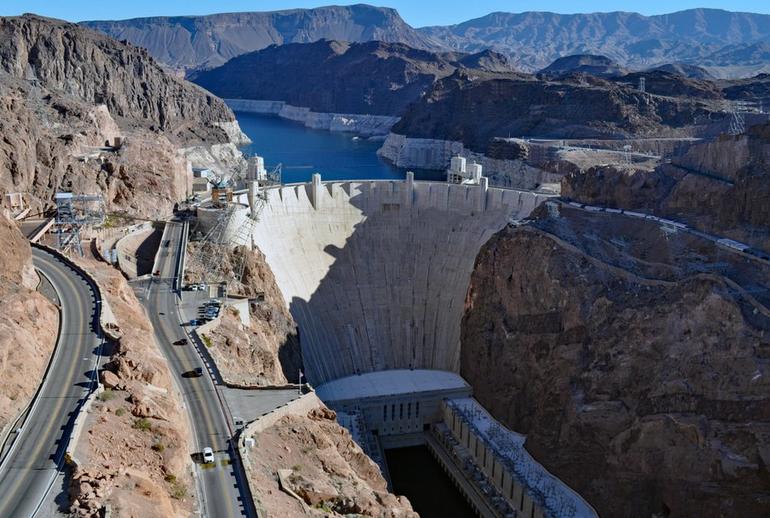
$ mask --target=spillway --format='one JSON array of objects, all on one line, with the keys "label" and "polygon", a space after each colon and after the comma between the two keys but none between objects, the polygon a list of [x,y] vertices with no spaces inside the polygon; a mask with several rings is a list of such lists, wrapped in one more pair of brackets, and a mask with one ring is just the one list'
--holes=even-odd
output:
[{"label": "spillway", "polygon": [[265,188],[265,200],[254,231],[254,242],[263,252],[299,328],[306,378],[315,386],[346,376],[390,369],[425,369],[460,372],[460,327],[466,294],[475,259],[482,245],[510,221],[526,217],[548,196],[537,193],[487,187],[485,180],[481,185],[463,185],[434,182],[415,182],[410,174],[405,181],[322,182],[317,174],[311,183]]}]

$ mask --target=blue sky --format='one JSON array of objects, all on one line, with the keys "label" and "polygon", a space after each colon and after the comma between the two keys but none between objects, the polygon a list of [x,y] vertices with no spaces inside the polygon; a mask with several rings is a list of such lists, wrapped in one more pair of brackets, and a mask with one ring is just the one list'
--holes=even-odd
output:
[{"label": "blue sky", "polygon": [[[414,26],[450,24],[481,16],[494,11],[519,12],[529,10],[551,11],[562,13],[608,11],[634,11],[646,14],[658,14],[696,7],[708,7],[770,14],[770,0],[736,0],[726,1],[650,0],[633,2],[598,0],[541,0],[537,2],[513,0],[390,0],[373,4],[396,8],[408,23]],[[43,15],[75,21],[98,19],[117,19],[163,15],[204,14],[219,12],[274,10],[300,7],[313,7],[321,5],[359,3],[336,0],[323,1],[287,0],[98,0],[0,0],[0,15],[16,15],[26,12],[33,12]]]}]

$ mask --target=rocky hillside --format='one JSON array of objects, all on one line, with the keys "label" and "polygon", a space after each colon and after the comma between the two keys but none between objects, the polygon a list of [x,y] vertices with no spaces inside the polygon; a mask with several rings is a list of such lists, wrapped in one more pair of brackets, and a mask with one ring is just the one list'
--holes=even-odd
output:
[{"label": "rocky hillside", "polygon": [[770,379],[766,373],[770,349],[770,266],[720,249],[708,241],[686,234],[666,234],[657,224],[619,216],[585,212],[563,205],[557,210],[540,210],[532,224],[504,229],[489,241],[478,256],[469,291],[462,328],[462,373],[483,405],[514,430],[527,434],[526,447],[550,470],[583,495],[604,516],[763,516],[770,513],[767,485],[770,461]]},{"label": "rocky hillside", "polygon": [[[263,255],[258,249],[250,252],[244,247],[239,247],[234,250],[222,252],[224,268],[229,280],[228,289],[230,293],[247,297],[255,301],[249,305],[250,325],[244,325],[235,309],[226,309],[221,316],[219,325],[203,335],[210,352],[225,382],[246,386],[273,386],[296,382],[301,364],[299,341],[296,324],[289,311],[272,272]],[[203,268],[199,261],[199,242],[188,244],[189,262],[185,272],[185,283],[204,281]],[[245,252],[243,278],[235,281],[232,269],[233,260]]]},{"label": "rocky hillside", "polygon": [[547,81],[523,74],[468,74],[461,70],[453,75],[438,82],[432,91],[412,106],[391,132],[411,137],[461,141],[468,148],[484,154],[494,137],[598,138],[611,139],[632,136],[684,136],[692,134],[694,121],[724,120],[725,115],[717,112],[722,107],[709,99],[679,99],[640,93],[634,85],[582,75],[571,75],[556,81]]},{"label": "rocky hillside", "polygon": [[549,76],[558,76],[570,73],[584,73],[598,77],[612,77],[626,74],[627,72],[621,65],[605,56],[585,54],[579,54],[577,55],[566,56],[556,60],[548,66],[542,69],[539,73]]},{"label": "rocky hillside", "polygon": [[[256,446],[250,450],[248,476],[258,507],[262,508],[267,516],[279,516],[288,518],[307,517],[335,517],[358,516],[378,518],[418,518],[408,500],[388,492],[387,484],[378,467],[353,440],[349,432],[337,423],[335,413],[317,400],[317,405],[309,411],[284,416],[273,425],[255,435]],[[285,488],[295,493],[296,498],[283,491],[278,481],[279,470],[284,473]]]},{"label": "rocky hillside", "polygon": [[[65,22],[27,15],[22,17],[0,19],[0,130],[5,138],[0,144],[0,191],[27,193],[33,206],[39,211],[49,207],[55,190],[104,193],[109,209],[129,211],[138,216],[156,217],[168,213],[175,202],[185,195],[187,170],[177,151],[179,147],[222,145],[239,139],[241,134],[233,115],[223,102],[194,85],[168,75],[144,50],[118,42],[100,33]],[[116,137],[124,137],[125,145],[117,150],[99,150],[105,143],[114,144]]]},{"label": "rocky hillside", "polygon": [[13,222],[0,213],[0,241],[3,245],[0,255],[0,304],[3,308],[0,318],[0,437],[4,435],[20,412],[26,406],[37,389],[55,345],[59,314],[53,303],[36,291],[40,279],[33,268],[30,245]]},{"label": "rocky hillside", "polygon": [[120,40],[124,39],[145,48],[157,59],[173,69],[181,70],[206,69],[221,65],[236,56],[277,44],[314,42],[321,39],[351,41],[366,41],[375,40],[404,43],[417,48],[435,48],[434,43],[404,22],[395,10],[360,4],[349,6],[332,6],[309,9],[293,9],[284,11],[231,13],[202,16],[142,18],[120,21],[91,21],[82,23]]},{"label": "rocky hillside", "polygon": [[564,14],[541,12],[507,13],[497,12],[455,25],[420,28],[420,33],[456,50],[470,52],[486,48],[493,48],[509,55],[519,69],[527,71],[539,70],[560,57],[576,54],[601,54],[631,68],[642,69],[658,64],[681,62],[697,65],[707,62],[710,70],[720,76],[730,77],[754,75],[768,65],[766,60],[757,59],[763,53],[761,41],[770,38],[770,15],[734,12],[712,9],[693,9],[664,15],[646,16],[631,12]]},{"label": "rocky hillside", "polygon": [[682,154],[648,172],[631,168],[597,167],[575,172],[565,177],[562,183],[562,195],[589,204],[641,210],[675,218],[708,232],[728,236],[770,250],[770,208],[766,202],[770,197],[770,124],[751,127],[746,134],[737,136],[724,135],[714,140],[695,144]]},{"label": "rocky hillside", "polygon": [[294,106],[307,107],[316,112],[382,115],[400,115],[409,104],[431,89],[435,81],[450,75],[460,68],[488,71],[512,71],[505,57],[490,51],[469,55],[458,53],[439,53],[416,49],[401,43],[388,43],[379,41],[356,43],[323,40],[315,43],[272,46],[266,49],[236,57],[221,67],[194,75],[193,81],[220,97],[229,98],[283,101]]}]

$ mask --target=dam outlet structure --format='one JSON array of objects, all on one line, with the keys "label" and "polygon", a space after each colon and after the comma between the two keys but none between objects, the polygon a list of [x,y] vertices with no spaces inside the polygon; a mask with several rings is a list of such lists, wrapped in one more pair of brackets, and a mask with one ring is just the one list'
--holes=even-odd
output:
[{"label": "dam outlet structure", "polygon": [[[477,254],[490,237],[510,223],[526,218],[552,195],[537,192],[489,187],[487,178],[481,176],[477,184],[415,181],[412,172],[404,180],[322,182],[320,175],[313,175],[312,182],[259,188],[262,204],[251,238],[264,255],[299,329],[304,374],[321,399],[338,413],[338,419],[389,477],[383,449],[428,445],[479,516],[593,516],[579,511],[582,506],[554,506],[557,501],[521,475],[530,471],[505,467],[505,451],[486,477],[482,460],[475,473],[467,471],[476,461],[470,455],[462,466],[455,450],[475,428],[468,426],[457,441],[449,432],[447,408],[454,408],[450,401],[469,401],[473,389],[460,375],[460,332],[466,297]],[[574,494],[555,478],[550,493]],[[479,480],[487,480],[480,489]]]}]

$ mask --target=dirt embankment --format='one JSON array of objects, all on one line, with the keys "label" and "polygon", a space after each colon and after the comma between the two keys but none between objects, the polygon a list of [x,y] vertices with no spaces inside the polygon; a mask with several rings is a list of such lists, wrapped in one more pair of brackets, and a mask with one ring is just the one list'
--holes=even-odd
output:
[{"label": "dirt embankment", "polygon": [[[377,466],[352,439],[348,431],[337,423],[335,413],[323,405],[303,415],[289,415],[282,418],[272,426],[255,436],[256,445],[250,450],[249,461],[253,468],[249,474],[249,482],[259,506],[266,511],[267,516],[279,516],[287,518],[314,516],[362,516],[384,518],[418,518],[407,499],[388,493],[386,482]],[[288,470],[283,478],[289,488],[299,499],[282,490],[278,481],[278,470]]]},{"label": "dirt embankment", "polygon": [[[206,334],[205,340],[221,374],[226,381],[241,385],[280,385],[297,382],[300,360],[299,342],[296,324],[288,310],[273,274],[260,250],[249,252],[244,246],[234,250],[222,252],[223,271],[231,280],[229,287],[230,293],[249,297],[250,326],[243,325],[234,309],[223,311],[220,326]],[[194,260],[190,260],[185,280],[198,283],[202,278],[202,267]],[[235,282],[231,264],[240,257],[245,261],[242,280]],[[190,256],[195,258],[198,243],[190,243]]]},{"label": "dirt embankment", "polygon": [[0,241],[3,245],[0,251],[0,327],[0,436],[28,403],[39,385],[52,353],[58,332],[58,311],[54,305],[36,290],[39,278],[33,268],[30,245],[13,223],[0,212]]},{"label": "dirt embankment", "polygon": [[74,455],[80,463],[75,472],[70,489],[72,512],[75,516],[94,516],[107,504],[120,516],[190,517],[193,506],[191,467],[191,433],[180,396],[174,387],[169,369],[154,339],[153,329],[133,291],[118,271],[93,259],[80,262],[97,280],[117,319],[122,334],[101,374],[101,380],[106,389],[93,405]]},{"label": "dirt embankment", "polygon": [[527,434],[527,448],[549,469],[582,494],[604,516],[761,516],[770,513],[768,489],[770,457],[770,374],[767,369],[770,352],[770,267],[715,247],[712,243],[686,234],[666,232],[655,224],[607,214],[591,214],[564,207],[557,218],[543,210],[532,225],[501,230],[480,252],[472,279],[462,329],[462,375],[473,385],[476,397],[496,416],[513,429]]}]

